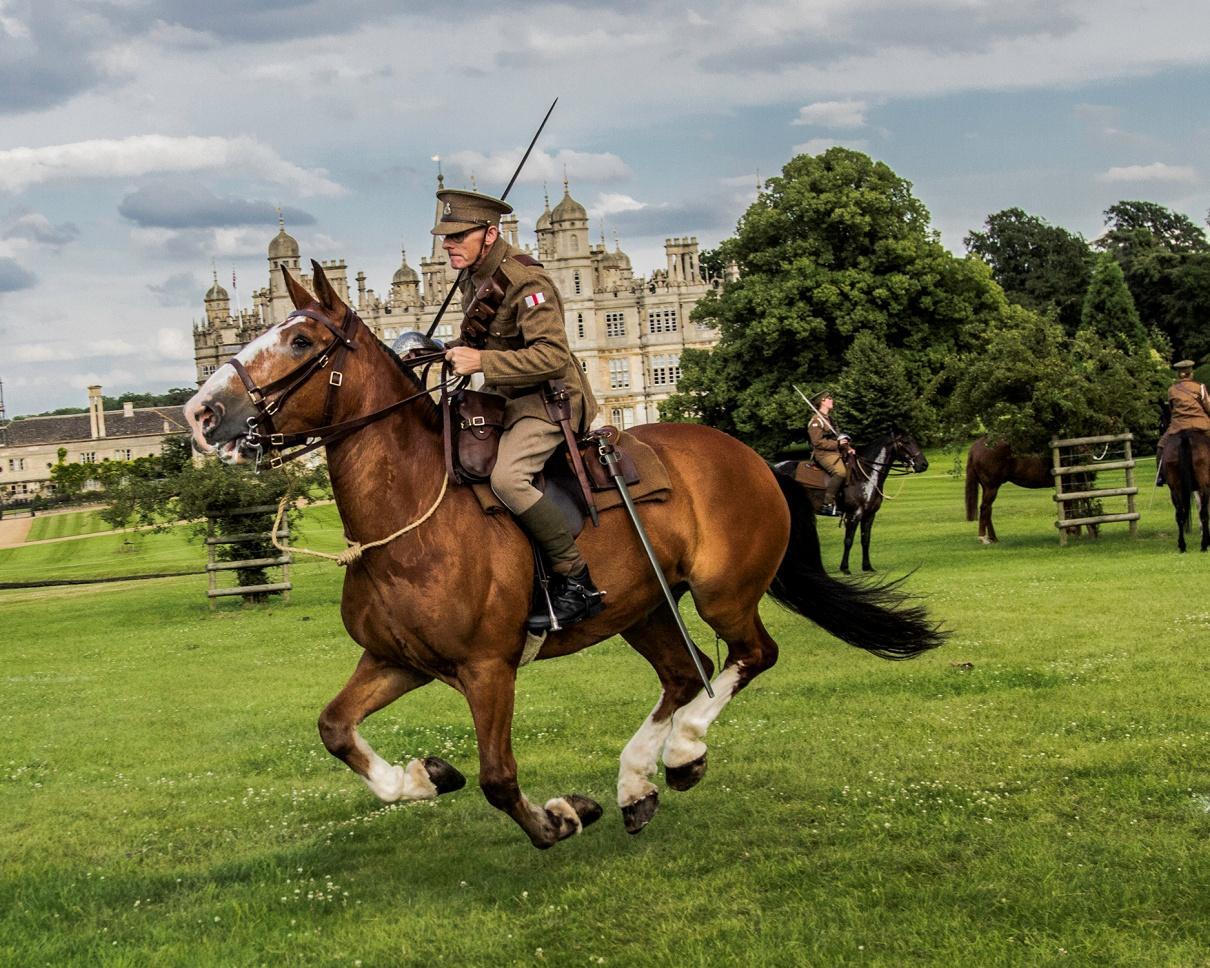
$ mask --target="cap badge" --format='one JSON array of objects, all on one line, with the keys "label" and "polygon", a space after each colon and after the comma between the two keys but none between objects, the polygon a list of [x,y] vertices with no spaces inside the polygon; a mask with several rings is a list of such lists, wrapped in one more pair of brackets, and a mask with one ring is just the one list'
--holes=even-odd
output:
[{"label": "cap badge", "polygon": [[443,215],[450,215],[452,212],[450,203],[448,201],[444,203]]}]

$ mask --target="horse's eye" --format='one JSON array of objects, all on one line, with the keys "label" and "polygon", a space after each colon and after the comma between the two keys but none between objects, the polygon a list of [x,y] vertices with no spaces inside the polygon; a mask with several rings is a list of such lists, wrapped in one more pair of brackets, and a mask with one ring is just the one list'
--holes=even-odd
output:
[{"label": "horse's eye", "polygon": [[296,349],[302,350],[311,346],[312,344],[311,340],[306,337],[301,335],[297,335],[292,340],[291,345]]}]

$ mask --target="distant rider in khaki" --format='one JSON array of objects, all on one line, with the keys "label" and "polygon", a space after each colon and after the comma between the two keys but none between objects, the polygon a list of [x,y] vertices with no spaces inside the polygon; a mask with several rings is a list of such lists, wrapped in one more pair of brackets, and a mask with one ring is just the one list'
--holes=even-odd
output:
[{"label": "distant rider in khaki", "polygon": [[843,459],[851,449],[848,436],[837,432],[831,423],[829,415],[834,405],[833,396],[825,393],[820,402],[818,411],[808,424],[808,433],[812,448],[813,461],[829,475],[825,491],[825,501],[820,511],[822,515],[839,516],[840,512],[836,508],[836,498],[847,477],[847,468]]},{"label": "distant rider in khaki", "polygon": [[[601,592],[596,588],[560,509],[534,486],[533,479],[564,439],[562,429],[549,418],[542,395],[544,380],[558,379],[567,383],[572,409],[572,428],[578,433],[586,432],[598,409],[587,380],[568,346],[561,298],[550,277],[534,262],[499,236],[499,219],[513,210],[506,202],[474,191],[444,190],[436,192],[443,211],[431,233],[440,236],[452,268],[468,270],[460,290],[465,310],[482,284],[495,277],[505,291],[500,307],[475,348],[465,338],[453,341],[445,356],[457,375],[484,374],[484,389],[508,397],[498,457],[490,479],[492,490],[544,553],[560,582],[551,600],[559,625],[573,624],[599,611]],[[528,626],[536,631],[550,628],[550,617],[543,609],[530,617]]]},{"label": "distant rider in khaki", "polygon": [[[1164,447],[1170,435],[1186,430],[1196,430],[1210,436],[1210,394],[1205,385],[1192,379],[1195,363],[1191,360],[1182,360],[1175,364],[1176,378],[1168,391],[1168,399],[1170,407],[1170,421],[1157,446],[1157,463],[1162,464]],[[1157,484],[1163,482],[1157,474]]]}]

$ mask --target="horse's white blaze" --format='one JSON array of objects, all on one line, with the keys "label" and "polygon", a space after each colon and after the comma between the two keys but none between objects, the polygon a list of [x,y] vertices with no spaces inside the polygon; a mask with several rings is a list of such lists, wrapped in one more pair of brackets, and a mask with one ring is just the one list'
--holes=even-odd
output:
[{"label": "horse's white blaze", "polygon": [[708,729],[732,698],[739,684],[741,662],[724,669],[712,683],[715,695],[712,700],[703,690],[689,703],[675,712],[672,718],[672,729],[663,751],[663,760],[666,766],[675,768],[691,763],[705,754],[706,746],[703,739]]},{"label": "horse's white blaze", "polygon": [[355,743],[367,757],[370,765],[363,780],[375,796],[384,802],[391,803],[401,800],[416,800],[435,799],[438,795],[438,789],[429,776],[423,762],[414,758],[404,767],[390,764],[381,758],[361,737],[356,736]]},{"label": "horse's white blaze", "polygon": [[656,786],[647,779],[658,770],[658,756],[672,729],[672,716],[661,723],[656,723],[654,717],[663,700],[663,693],[660,700],[621,753],[618,781],[618,805],[624,807],[636,802],[656,790]]},{"label": "horse's white blaze", "polygon": [[582,832],[582,822],[578,814],[564,797],[550,799],[545,805],[545,809],[550,813],[560,817],[571,823],[574,828],[574,835]]},{"label": "horse's white blaze", "polygon": [[870,474],[864,482],[862,487],[863,498],[866,503],[870,502],[873,498],[878,486],[877,482],[878,478],[878,473],[881,468],[889,460],[889,449],[885,446],[879,450],[875,460],[875,468],[874,473]]}]

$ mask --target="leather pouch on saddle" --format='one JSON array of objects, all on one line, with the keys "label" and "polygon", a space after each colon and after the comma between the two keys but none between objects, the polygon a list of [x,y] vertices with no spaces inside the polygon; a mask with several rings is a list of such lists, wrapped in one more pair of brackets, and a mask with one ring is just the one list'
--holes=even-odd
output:
[{"label": "leather pouch on saddle", "polygon": [[443,419],[446,441],[447,473],[457,483],[472,483],[488,481],[495,465],[500,438],[503,432],[506,398],[499,394],[464,389],[451,394],[446,398]]}]

